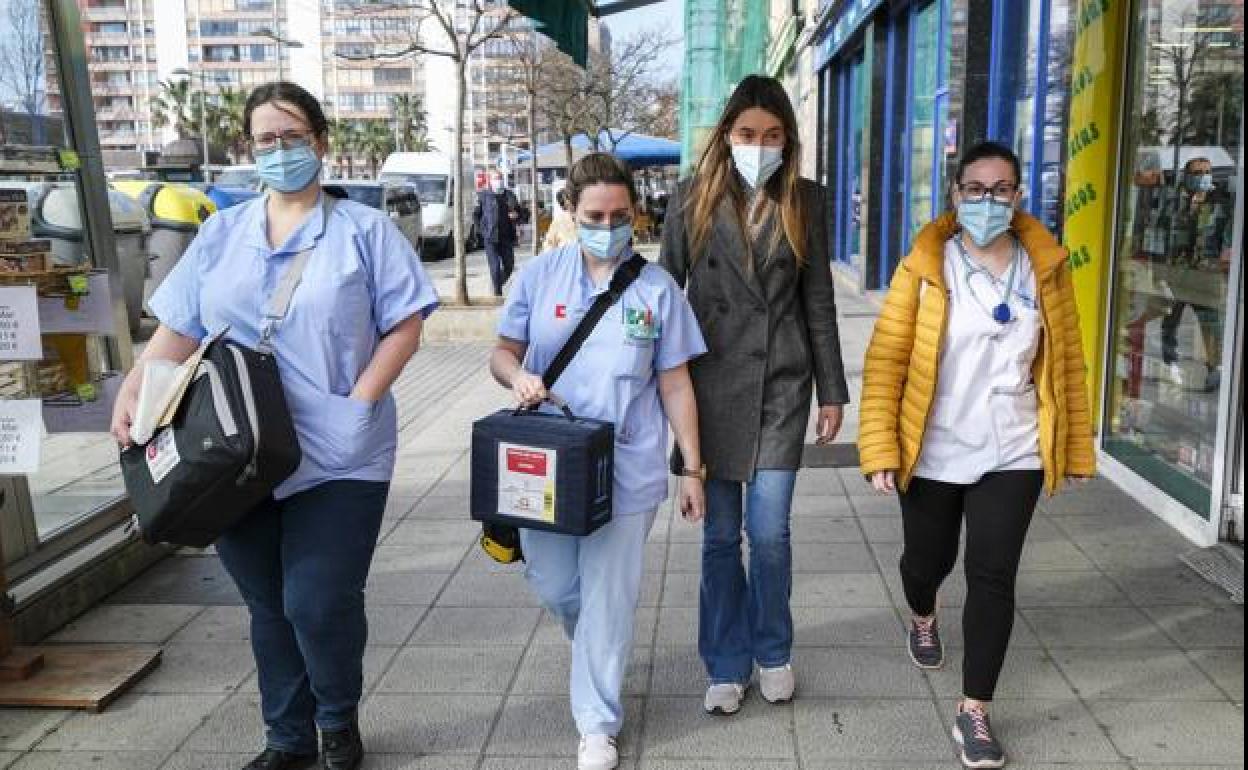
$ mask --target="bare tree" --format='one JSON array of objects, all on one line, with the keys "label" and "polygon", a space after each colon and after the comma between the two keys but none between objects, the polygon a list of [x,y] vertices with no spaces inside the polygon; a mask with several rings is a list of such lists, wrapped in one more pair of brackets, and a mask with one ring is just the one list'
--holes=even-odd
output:
[{"label": "bare tree", "polygon": [[588,78],[585,70],[578,66],[565,54],[555,51],[550,51],[543,68],[541,90],[536,101],[537,120],[544,129],[560,139],[564,145],[566,165],[570,168],[573,161],[573,151],[572,140],[592,122],[591,117],[594,105],[590,98]]},{"label": "bare tree", "polygon": [[25,112],[29,118],[32,141],[39,144],[42,140],[41,117],[44,99],[43,82],[45,71],[45,55],[38,0],[7,0],[3,25],[7,34],[0,44],[0,92],[7,92]]},{"label": "bare tree", "polygon": [[604,137],[611,148],[652,120],[655,70],[662,56],[674,44],[674,40],[662,29],[642,31],[613,45],[609,52],[592,54],[587,74],[586,94],[591,107],[585,129],[594,148],[598,150]]},{"label": "bare tree", "polygon": [[641,109],[637,111],[633,125],[636,131],[658,137],[672,139],[679,139],[680,95],[679,86],[675,80],[656,83],[642,89],[643,104]]},{"label": "bare tree", "polygon": [[1182,182],[1179,163],[1180,151],[1193,120],[1188,107],[1198,78],[1203,72],[1205,61],[1211,52],[1214,40],[1210,30],[1212,24],[1205,19],[1204,14],[1186,12],[1172,16],[1163,26],[1171,30],[1171,34],[1163,36],[1159,33],[1151,45],[1159,60],[1155,75],[1173,89],[1174,101],[1173,126],[1171,130],[1173,183],[1176,194]]},{"label": "bare tree", "polygon": [[512,72],[512,81],[503,85],[520,90],[525,94],[526,110],[526,140],[529,147],[529,167],[531,183],[531,204],[533,208],[533,226],[531,230],[531,252],[536,255],[539,249],[539,236],[537,224],[538,182],[538,149],[537,132],[538,104],[552,60],[558,53],[547,39],[540,36],[531,27],[527,29],[513,29],[505,36],[510,45],[510,56],[518,65]]},{"label": "bare tree", "polygon": [[454,211],[455,275],[455,302],[468,305],[465,236],[463,224],[465,199],[470,191],[461,189],[464,176],[463,161],[464,117],[467,92],[467,66],[473,54],[484,45],[505,35],[516,15],[505,6],[489,0],[395,0],[390,2],[374,2],[340,10],[340,14],[362,18],[386,16],[394,19],[399,11],[411,21],[406,40],[395,48],[361,55],[339,54],[341,58],[358,61],[364,59],[394,59],[422,55],[445,57],[454,62],[455,78],[454,128],[451,154],[455,194],[452,201]]}]

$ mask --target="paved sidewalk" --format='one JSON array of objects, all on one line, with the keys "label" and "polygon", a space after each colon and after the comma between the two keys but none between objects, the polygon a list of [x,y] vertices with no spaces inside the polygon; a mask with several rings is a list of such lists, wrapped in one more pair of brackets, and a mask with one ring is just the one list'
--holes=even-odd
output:
[{"label": "paved sidewalk", "polygon": [[[956,651],[947,671],[923,674],[912,668],[902,647],[904,603],[896,571],[901,535],[895,500],[874,496],[852,470],[804,470],[794,508],[795,606],[799,697],[792,705],[768,706],[753,692],[740,716],[710,718],[701,712],[702,670],[695,651],[700,531],[663,512],[650,537],[635,656],[627,681],[629,716],[621,744],[625,770],[924,770],[956,767],[948,726],[959,683]],[[417,356],[399,387],[403,430],[397,474],[368,591],[371,631],[362,717],[370,767],[391,770],[564,770],[574,767],[575,735],[566,701],[568,648],[556,626],[537,608],[517,569],[494,566],[473,546],[477,528],[466,520],[468,426],[506,399],[485,373],[486,346],[432,346]],[[1017,769],[1243,768],[1244,612],[1177,562],[1189,544],[1104,481],[1044,503],[1033,527],[1020,578],[1018,618],[994,720]],[[240,768],[262,741],[245,609],[212,553],[187,552],[163,562],[52,638],[52,642],[147,643],[164,647],[163,664],[103,714],[0,710],[0,768],[113,770]],[[873,311],[864,301],[842,298],[842,334],[855,388]],[[942,598],[945,634],[957,649],[964,583],[956,572]],[[844,437],[851,441],[856,429],[852,414]]]}]

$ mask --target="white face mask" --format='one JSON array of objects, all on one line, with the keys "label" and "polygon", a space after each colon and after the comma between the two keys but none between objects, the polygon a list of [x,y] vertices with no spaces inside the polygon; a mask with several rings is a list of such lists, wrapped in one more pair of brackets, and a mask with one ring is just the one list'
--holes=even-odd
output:
[{"label": "white face mask", "polygon": [[764,185],[783,163],[783,147],[773,147],[757,145],[732,145],[732,155],[736,168],[751,188],[758,188]]}]

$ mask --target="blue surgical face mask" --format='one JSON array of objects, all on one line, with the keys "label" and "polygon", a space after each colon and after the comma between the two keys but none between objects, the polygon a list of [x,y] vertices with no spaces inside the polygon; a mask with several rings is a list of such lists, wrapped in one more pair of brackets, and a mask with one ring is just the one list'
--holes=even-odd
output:
[{"label": "blue surgical face mask", "polygon": [[1212,174],[1204,173],[1199,173],[1195,174],[1186,174],[1186,183],[1189,190],[1193,192],[1207,192],[1214,189],[1214,183]]},{"label": "blue surgical face mask", "polygon": [[578,236],[584,250],[596,259],[604,261],[616,261],[624,254],[633,238],[633,228],[631,222],[613,227],[596,226],[578,223]]},{"label": "blue surgical face mask", "polygon": [[757,145],[732,145],[732,154],[734,163],[738,171],[750,186],[756,189],[765,185],[770,178],[783,164],[783,147],[773,147]]},{"label": "blue surgical face mask", "polygon": [[312,147],[310,145],[299,147],[279,147],[273,151],[256,156],[256,168],[258,177],[268,186],[279,192],[292,193],[304,190],[316,179],[321,169],[321,163]]},{"label": "blue surgical face mask", "polygon": [[980,248],[985,248],[1008,230],[1014,214],[1013,206],[988,199],[977,201],[964,201],[959,204],[957,210],[957,219],[964,233]]}]

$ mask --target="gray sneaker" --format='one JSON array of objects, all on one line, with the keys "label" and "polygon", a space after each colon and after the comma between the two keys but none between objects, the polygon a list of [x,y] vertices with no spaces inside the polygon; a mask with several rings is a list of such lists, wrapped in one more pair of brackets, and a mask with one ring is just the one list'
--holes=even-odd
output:
[{"label": "gray sneaker", "polygon": [[744,685],[733,683],[712,684],[707,690],[704,701],[704,710],[709,714],[731,715],[737,713],[740,709],[746,688]]},{"label": "gray sneaker", "polygon": [[790,663],[785,665],[771,668],[759,667],[759,680],[760,690],[765,700],[773,704],[783,703],[792,699],[795,688],[795,678]]},{"label": "gray sneaker", "polygon": [[912,619],[908,637],[908,651],[912,660],[918,668],[931,670],[940,669],[943,665],[943,646],[940,636],[936,617],[932,616],[928,621],[917,618]]},{"label": "gray sneaker", "polygon": [[993,735],[987,713],[981,708],[964,708],[960,704],[952,732],[953,737],[961,749],[961,761],[966,768],[1003,768],[1006,762],[1004,751]]}]

